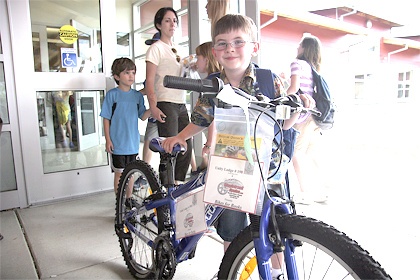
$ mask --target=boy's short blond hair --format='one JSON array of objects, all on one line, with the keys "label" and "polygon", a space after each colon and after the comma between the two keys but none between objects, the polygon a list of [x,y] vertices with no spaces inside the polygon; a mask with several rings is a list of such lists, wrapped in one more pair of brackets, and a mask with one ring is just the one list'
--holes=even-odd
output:
[{"label": "boy's short blond hair", "polygon": [[212,37],[213,45],[215,42],[215,37],[220,34],[230,33],[232,30],[241,30],[249,35],[251,41],[257,42],[258,38],[258,33],[257,28],[253,20],[249,17],[239,14],[227,14],[218,20],[215,25],[213,30]]}]

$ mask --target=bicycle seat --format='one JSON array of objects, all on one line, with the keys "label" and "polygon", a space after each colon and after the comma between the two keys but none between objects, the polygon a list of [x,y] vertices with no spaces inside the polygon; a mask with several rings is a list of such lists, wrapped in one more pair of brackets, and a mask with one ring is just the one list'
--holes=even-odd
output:
[{"label": "bicycle seat", "polygon": [[[165,151],[163,147],[161,146],[161,142],[167,138],[161,137],[155,137],[157,138],[153,138],[150,142],[149,147],[153,152],[165,153]],[[186,151],[186,148],[180,145],[181,144],[176,144],[173,148],[172,153],[177,153],[181,152],[182,153]]]}]

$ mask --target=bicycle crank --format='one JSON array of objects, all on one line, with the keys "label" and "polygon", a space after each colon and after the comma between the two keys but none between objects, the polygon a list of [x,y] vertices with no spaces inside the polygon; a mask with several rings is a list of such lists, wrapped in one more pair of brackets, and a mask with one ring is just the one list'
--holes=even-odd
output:
[{"label": "bicycle crank", "polygon": [[155,248],[155,256],[156,272],[155,279],[172,279],[175,273],[177,263],[176,262],[174,251],[173,247],[168,238],[163,236],[159,236],[154,240]]}]

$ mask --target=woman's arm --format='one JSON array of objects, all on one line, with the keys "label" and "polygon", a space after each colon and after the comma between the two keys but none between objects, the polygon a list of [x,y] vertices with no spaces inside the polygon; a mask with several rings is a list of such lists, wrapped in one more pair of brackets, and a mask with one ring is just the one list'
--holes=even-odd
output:
[{"label": "woman's arm", "polygon": [[157,65],[154,64],[148,61],[146,63],[146,92],[151,112],[152,117],[159,121],[163,123],[166,116],[158,107],[157,109],[157,97],[155,91],[155,78],[157,70]]}]

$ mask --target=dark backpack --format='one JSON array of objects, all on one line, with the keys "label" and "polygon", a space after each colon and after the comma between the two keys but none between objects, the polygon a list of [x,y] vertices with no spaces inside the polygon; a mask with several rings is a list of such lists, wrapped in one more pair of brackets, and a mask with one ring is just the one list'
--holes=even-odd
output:
[{"label": "dark backpack", "polygon": [[[276,98],[272,71],[268,69],[256,68],[256,74],[257,86],[262,94],[272,99]],[[284,144],[283,152],[291,159],[294,153],[294,148],[296,140],[297,134],[296,130],[292,129],[286,130],[282,132],[283,139],[281,139],[281,135],[279,132],[279,127],[275,125],[274,132],[275,138],[274,140],[278,145],[282,140]]]},{"label": "dark backpack", "polygon": [[323,130],[331,129],[333,127],[334,121],[335,105],[331,98],[330,90],[327,83],[323,77],[312,67],[312,73],[314,85],[314,92],[313,97],[316,103],[316,108],[321,112],[321,116],[313,116],[314,119],[318,126]]}]

